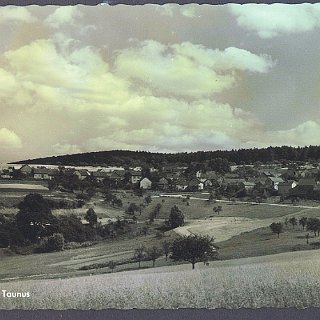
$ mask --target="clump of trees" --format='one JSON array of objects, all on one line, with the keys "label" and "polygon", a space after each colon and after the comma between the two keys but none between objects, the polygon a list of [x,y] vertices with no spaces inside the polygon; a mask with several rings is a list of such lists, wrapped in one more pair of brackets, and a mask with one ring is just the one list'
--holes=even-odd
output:
[{"label": "clump of trees", "polygon": [[37,250],[39,252],[49,252],[60,251],[64,250],[65,241],[64,236],[60,233],[54,233],[54,234],[48,237],[43,238],[40,243],[40,245]]},{"label": "clump of trees", "polygon": [[316,218],[309,218],[307,221],[307,230],[312,231],[316,237],[318,235],[319,237],[320,231],[320,219]]},{"label": "clump of trees", "polygon": [[89,241],[94,241],[101,238],[105,239],[110,238],[112,239],[119,235],[129,232],[131,228],[128,222],[119,220],[104,226],[99,226],[97,216],[93,208],[89,208],[84,218],[90,223],[87,225],[82,224],[81,219],[73,214],[69,215],[64,215],[56,217],[52,214],[50,202],[41,195],[36,193],[30,193],[22,200],[18,206],[19,210],[17,214],[8,216],[0,215],[0,247],[23,247],[28,245],[38,252],[48,252],[60,250],[64,247],[64,243],[73,242],[81,243]]},{"label": "clump of trees", "polygon": [[49,236],[58,231],[58,222],[57,218],[53,216],[48,201],[42,197],[42,195],[34,193],[36,194],[28,194],[18,206],[19,210],[16,216],[16,220],[17,226],[25,238],[33,242],[45,236]]}]

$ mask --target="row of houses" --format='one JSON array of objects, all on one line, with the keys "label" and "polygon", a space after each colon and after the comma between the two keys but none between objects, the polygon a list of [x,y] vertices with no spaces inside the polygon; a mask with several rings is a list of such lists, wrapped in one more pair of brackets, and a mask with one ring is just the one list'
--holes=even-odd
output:
[{"label": "row of houses", "polygon": [[293,192],[301,191],[306,189],[311,190],[319,188],[315,178],[309,178],[320,172],[314,168],[307,168],[302,170],[309,170],[309,174],[303,176],[296,180],[289,180],[285,179],[286,174],[296,174],[288,168],[274,167],[267,170],[258,168],[259,174],[254,176],[240,177],[239,172],[235,171],[229,172],[224,174],[220,174],[214,171],[198,171],[193,175],[186,175],[185,172],[187,168],[171,166],[165,167],[160,171],[152,168],[149,173],[148,177],[143,176],[142,169],[140,168],[106,170],[102,169],[91,171],[86,169],[70,168],[51,169],[43,166],[34,168],[28,165],[24,165],[19,169],[15,171],[14,168],[5,169],[1,174],[1,178],[5,179],[9,179],[13,177],[13,172],[18,171],[24,176],[38,180],[51,180],[62,171],[65,175],[76,176],[80,181],[92,176],[97,182],[102,182],[107,179],[117,185],[124,181],[133,185],[138,185],[143,189],[150,189],[152,188],[160,190],[184,191],[188,190],[193,191],[211,190],[218,186],[236,185],[239,189],[252,190],[257,186],[264,187],[276,191],[281,195],[286,196]]}]

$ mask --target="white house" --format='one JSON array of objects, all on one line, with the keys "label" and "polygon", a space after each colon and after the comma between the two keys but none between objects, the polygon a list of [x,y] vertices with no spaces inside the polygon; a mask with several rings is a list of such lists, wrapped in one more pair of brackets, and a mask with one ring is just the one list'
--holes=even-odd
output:
[{"label": "white house", "polygon": [[140,182],[140,188],[143,189],[150,189],[152,185],[152,183],[149,179],[145,177],[146,178],[143,178]]}]

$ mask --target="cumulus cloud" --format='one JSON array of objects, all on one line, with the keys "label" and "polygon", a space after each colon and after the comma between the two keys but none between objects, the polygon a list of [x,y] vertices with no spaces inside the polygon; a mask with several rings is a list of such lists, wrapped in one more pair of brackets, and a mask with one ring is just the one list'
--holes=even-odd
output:
[{"label": "cumulus cloud", "polygon": [[66,25],[74,25],[83,15],[79,8],[75,6],[63,6],[65,7],[60,7],[58,8],[50,15],[45,19],[44,23],[50,27],[55,28],[59,28]]},{"label": "cumulus cloud", "polygon": [[200,45],[196,45],[189,42],[185,42],[168,46],[152,40],[148,40],[135,47],[122,50],[117,57],[115,64],[117,72],[120,76],[126,78],[140,82],[154,89],[160,94],[165,94],[188,97],[205,97],[232,87],[235,82],[234,70],[257,72],[267,72],[273,65],[271,58],[265,55],[259,56],[245,50],[231,47],[221,51],[217,49],[213,50]]},{"label": "cumulus cloud", "polygon": [[15,132],[3,127],[3,128],[0,129],[0,148],[7,149],[7,148],[14,149],[21,148],[22,146],[22,142],[18,135]]},{"label": "cumulus cloud", "polygon": [[288,130],[281,130],[273,132],[268,132],[266,136],[267,140],[272,142],[272,144],[277,145],[281,145],[288,144],[292,146],[315,145],[320,145],[320,125],[316,121],[310,120],[300,124],[296,127]]},{"label": "cumulus cloud", "polygon": [[260,38],[270,38],[284,34],[300,33],[310,31],[320,27],[320,4],[301,4],[297,5],[281,4],[274,4],[270,5],[264,4],[248,4],[244,5],[234,4],[230,4],[229,8],[231,12],[236,18],[239,26],[256,33]]},{"label": "cumulus cloud", "polygon": [[[55,107],[59,109],[67,107],[79,110],[85,110],[97,107],[104,107],[109,104],[123,101],[126,97],[127,86],[127,82],[115,76],[108,71],[109,67],[97,50],[91,47],[80,47],[76,49],[68,49],[63,45],[61,50],[59,50],[59,45],[51,40],[40,39],[18,49],[7,51],[4,55],[10,67],[11,71],[15,76],[14,80],[19,82],[25,93],[29,92],[29,102],[32,98],[31,108],[36,108]],[[30,62],[31,57],[33,62]]]},{"label": "cumulus cloud", "polygon": [[7,6],[9,7],[5,7],[1,8],[0,13],[0,24],[9,23],[33,23],[33,22],[37,21],[37,18],[31,15],[31,13],[26,8],[22,7],[15,7]]},{"label": "cumulus cloud", "polygon": [[[146,41],[118,51],[114,53],[113,61],[106,62],[97,48],[83,45],[70,39],[58,36],[53,39],[39,39],[21,47],[4,52],[6,64],[0,71],[4,82],[0,97],[10,107],[18,107],[28,113],[23,119],[25,128],[33,117],[40,118],[58,119],[55,136],[50,137],[51,144],[37,145],[37,153],[40,149],[45,154],[67,154],[106,149],[121,149],[163,151],[187,151],[237,148],[245,146],[269,144],[273,142],[286,144],[294,139],[301,142],[308,140],[319,126],[310,123],[292,131],[270,132],[250,113],[226,103],[217,103],[212,95],[229,88],[237,83],[238,79],[236,73],[266,73],[275,65],[270,56],[254,54],[246,50],[230,47],[224,50],[212,49],[186,42],[167,46],[155,41]],[[4,129],[3,135],[11,138],[11,145],[21,146],[21,140],[12,132]],[[38,131],[34,130],[32,139],[37,139]]]}]

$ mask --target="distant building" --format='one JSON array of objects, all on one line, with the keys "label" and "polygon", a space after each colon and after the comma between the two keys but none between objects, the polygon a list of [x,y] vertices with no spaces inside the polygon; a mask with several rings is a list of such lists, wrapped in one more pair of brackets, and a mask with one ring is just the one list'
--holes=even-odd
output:
[{"label": "distant building", "polygon": [[199,179],[195,178],[191,180],[188,183],[188,189],[193,190],[197,190],[199,191],[204,189],[204,185]]},{"label": "distant building", "polygon": [[271,187],[275,190],[279,190],[278,189],[279,182],[280,183],[285,181],[281,178],[277,177],[270,177],[266,179],[265,184],[267,186]]},{"label": "distant building", "polygon": [[166,178],[162,177],[157,184],[159,189],[162,190],[167,190],[168,188],[168,184],[169,186],[168,180]]},{"label": "distant building", "polygon": [[239,186],[247,191],[253,190],[253,188],[254,188],[256,184],[253,182],[247,181],[243,181],[245,182],[241,182],[239,185]]},{"label": "distant building", "polygon": [[143,189],[151,189],[152,183],[149,179],[145,177],[146,178],[143,178],[140,182],[140,188]]},{"label": "distant building", "polygon": [[188,183],[186,179],[184,178],[180,178],[175,181],[174,180],[175,189],[178,191],[182,191],[187,189],[188,185]]},{"label": "distant building", "polygon": [[142,178],[142,176],[141,171],[132,171],[131,174],[131,183],[134,184],[138,183]]},{"label": "distant building", "polygon": [[283,196],[285,196],[289,195],[290,190],[297,186],[297,182],[293,180],[291,180],[284,182],[280,182],[278,185],[278,193]]},{"label": "distant building", "polygon": [[101,182],[103,182],[103,180],[110,177],[110,173],[102,171],[95,171],[97,172],[93,172],[92,175],[96,180],[96,181]]},{"label": "distant building", "polygon": [[83,180],[90,176],[90,172],[89,174],[88,170],[82,169],[80,169],[73,172],[73,174],[77,176],[80,179],[78,180]]},{"label": "distant building", "polygon": [[33,169],[28,165],[24,165],[18,170],[25,175],[31,175]]},{"label": "distant building", "polygon": [[33,174],[33,178],[37,180],[50,180],[49,171],[47,168],[36,168],[32,170]]}]

